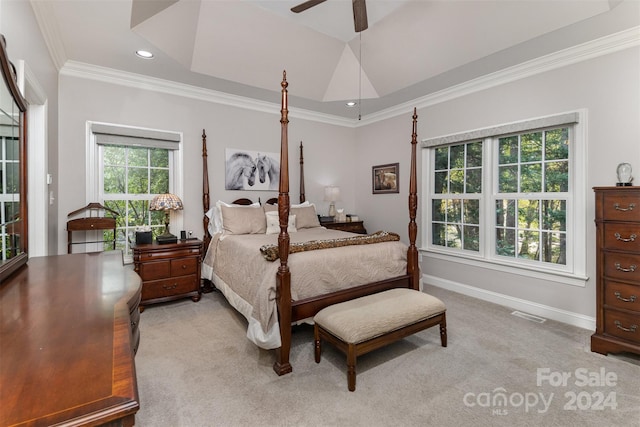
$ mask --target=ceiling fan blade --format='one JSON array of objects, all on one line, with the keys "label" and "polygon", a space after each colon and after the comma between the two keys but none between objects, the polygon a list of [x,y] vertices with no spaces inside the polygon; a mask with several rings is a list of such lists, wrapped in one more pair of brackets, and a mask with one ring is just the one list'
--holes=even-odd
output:
[{"label": "ceiling fan blade", "polygon": [[366,4],[365,0],[352,0],[354,20],[355,32],[360,32],[365,30],[368,28],[368,24],[366,8]]},{"label": "ceiling fan blade", "polygon": [[327,0],[309,0],[307,1],[302,3],[298,5],[291,8],[290,10],[295,13],[299,13],[317,5],[326,1]]}]

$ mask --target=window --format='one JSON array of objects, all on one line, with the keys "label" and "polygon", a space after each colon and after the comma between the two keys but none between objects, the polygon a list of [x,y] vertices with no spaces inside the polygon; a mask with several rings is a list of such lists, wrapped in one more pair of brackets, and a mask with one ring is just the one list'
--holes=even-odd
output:
[{"label": "window", "polygon": [[[93,185],[95,196],[104,206],[119,213],[116,219],[116,249],[123,251],[126,257],[131,255],[129,241],[135,241],[135,230],[139,227],[151,227],[154,237],[164,231],[164,213],[157,211],[149,211],[149,202],[155,195],[169,192],[179,194],[179,163],[180,135],[165,132],[92,123],[91,128],[94,144],[94,161],[97,166]],[[102,234],[102,240],[106,242],[113,240],[113,230],[105,230]],[[103,245],[105,250],[110,249],[110,245]],[[174,227],[181,224],[171,221]]]},{"label": "window", "polygon": [[584,146],[578,122],[578,113],[571,113],[475,131],[423,141],[426,184],[425,188],[426,210],[424,220],[426,250],[448,256],[464,257],[484,263],[584,278],[584,230],[584,199],[584,154],[579,153]]},{"label": "window", "polygon": [[4,236],[0,243],[1,262],[14,256],[19,249],[19,243],[18,241],[20,233],[15,233],[13,230],[16,221],[19,220],[19,152],[19,138],[10,136],[0,136],[0,217],[0,236]]}]

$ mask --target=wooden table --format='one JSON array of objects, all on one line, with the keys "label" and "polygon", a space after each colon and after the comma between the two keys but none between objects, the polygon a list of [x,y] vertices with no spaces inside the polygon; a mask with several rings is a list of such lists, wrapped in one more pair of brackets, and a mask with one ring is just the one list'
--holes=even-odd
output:
[{"label": "wooden table", "polygon": [[321,225],[329,229],[333,229],[350,232],[362,234],[366,234],[367,233],[362,221],[358,221],[340,222],[332,221],[334,222],[321,222]]},{"label": "wooden table", "polygon": [[123,265],[121,251],[31,258],[26,266],[0,285],[0,425],[110,425],[132,426],[139,404],[133,350],[137,343],[137,321],[130,316],[137,313],[141,292],[141,280],[131,268]]}]

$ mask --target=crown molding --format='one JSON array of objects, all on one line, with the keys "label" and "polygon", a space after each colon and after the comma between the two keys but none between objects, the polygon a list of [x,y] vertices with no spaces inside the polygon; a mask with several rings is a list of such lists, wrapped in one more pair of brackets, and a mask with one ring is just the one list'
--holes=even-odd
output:
[{"label": "crown molding", "polygon": [[640,25],[629,29],[546,55],[448,88],[378,112],[367,115],[358,126],[362,126],[412,112],[414,108],[421,109],[491,88],[577,63],[613,53],[640,45]]},{"label": "crown molding", "polygon": [[56,69],[60,71],[67,60],[67,56],[58,27],[55,23],[55,20],[46,17],[55,15],[51,3],[44,1],[29,1],[34,12],[35,18],[39,27],[46,45]]},{"label": "crown molding", "polygon": [[[480,91],[591,59],[610,54],[640,45],[640,25],[632,28],[525,62],[445,89],[365,116],[359,120],[290,107],[288,116],[312,121],[352,128],[357,128],[411,112],[416,108],[420,109],[461,97]],[[214,103],[272,114],[279,114],[280,108],[279,104],[248,98],[176,82],[69,60],[59,69],[61,75],[94,80],[113,84],[159,92]]]}]

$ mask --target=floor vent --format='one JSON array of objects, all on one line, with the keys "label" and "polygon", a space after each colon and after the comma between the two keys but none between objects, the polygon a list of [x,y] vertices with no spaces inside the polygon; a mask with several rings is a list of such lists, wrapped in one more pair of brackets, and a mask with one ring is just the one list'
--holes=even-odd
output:
[{"label": "floor vent", "polygon": [[539,317],[531,314],[525,313],[518,311],[513,311],[511,314],[518,317],[538,323],[543,323],[547,320],[545,318]]}]

